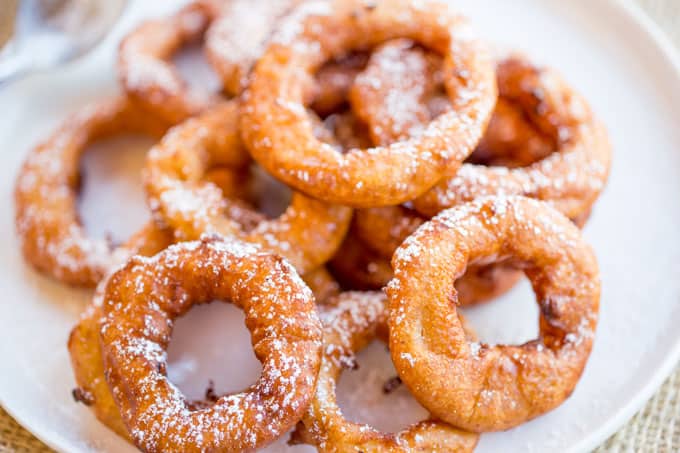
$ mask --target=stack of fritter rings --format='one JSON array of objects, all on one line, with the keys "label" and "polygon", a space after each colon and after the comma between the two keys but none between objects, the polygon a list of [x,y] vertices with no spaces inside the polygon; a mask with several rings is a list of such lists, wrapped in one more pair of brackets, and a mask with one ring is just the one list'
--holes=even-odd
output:
[{"label": "stack of fritter rings", "polygon": [[[81,109],[29,154],[16,182],[16,224],[25,259],[39,271],[72,286],[94,288],[94,298],[71,333],[68,344],[77,385],[73,397],[91,408],[99,420],[144,451],[255,451],[293,430],[290,442],[311,444],[324,452],[465,452],[474,450],[480,433],[511,429],[559,406],[574,390],[590,354],[598,319],[600,284],[596,258],[580,232],[608,179],[611,153],[606,131],[586,102],[555,70],[539,66],[521,53],[495,54],[461,15],[437,0],[196,0],[169,16],[147,21],[128,34],[119,46],[118,65],[123,95]],[[167,350],[175,321],[194,306],[215,300],[233,303],[244,311],[255,355],[263,365],[260,380],[242,392],[189,401],[167,377]],[[148,153],[142,175],[152,220],[121,245],[89,236],[80,222],[77,207],[81,155],[93,142],[129,133],[149,135],[158,141]],[[374,340],[386,342],[400,380],[431,417],[398,433],[386,433],[345,419],[336,401],[336,382],[344,369],[353,367],[355,354]],[[457,308],[487,302],[509,291],[524,274],[531,282],[540,310],[538,339],[519,345],[479,343]],[[173,63],[173,53],[193,42],[201,43],[223,89],[217,94],[187,83]],[[281,199],[280,188],[260,183],[264,172],[287,186],[293,195],[281,215],[268,215],[261,200]]]}]

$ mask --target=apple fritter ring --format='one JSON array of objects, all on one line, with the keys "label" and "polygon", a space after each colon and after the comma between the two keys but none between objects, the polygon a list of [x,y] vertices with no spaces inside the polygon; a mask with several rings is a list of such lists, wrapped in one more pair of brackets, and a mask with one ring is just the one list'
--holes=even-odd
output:
[{"label": "apple fritter ring", "polygon": [[[393,277],[392,267],[390,261],[391,256],[385,257],[373,250],[360,239],[354,227],[336,254],[329,263],[329,268],[333,276],[344,290],[373,291],[383,289]],[[490,301],[504,294],[514,287],[523,274],[512,262],[503,262],[483,265],[470,265],[461,277],[456,280],[455,285],[457,292],[455,302],[460,306],[472,306]]]},{"label": "apple fritter ring", "polygon": [[404,452],[421,451],[472,452],[478,440],[478,435],[457,429],[441,422],[429,420],[420,422],[397,433],[383,433],[368,425],[354,423],[346,419],[336,401],[336,383],[344,368],[354,361],[354,355],[381,335],[386,320],[385,295],[380,292],[350,292],[339,295],[332,307],[321,312],[324,329],[324,352],[315,395],[307,411],[292,438],[293,443],[306,443],[316,446],[320,452]]},{"label": "apple fritter ring", "polygon": [[48,139],[31,150],[21,169],[15,185],[15,220],[24,258],[38,270],[56,279],[75,286],[94,287],[112,266],[142,249],[153,246],[158,242],[169,243],[171,236],[169,232],[149,224],[122,246],[114,247],[108,240],[89,237],[79,220],[77,196],[80,178],[80,158],[89,145],[95,142],[121,134],[138,133],[155,137],[161,137],[166,128],[166,124],[138,108],[123,98],[114,98],[84,107],[65,121]]},{"label": "apple fritter ring", "polygon": [[[176,244],[151,258],[134,257],[107,281],[99,333],[106,379],[124,422],[134,443],[144,451],[241,451],[259,448],[279,437],[299,421],[313,396],[321,360],[322,332],[312,294],[289,263],[280,257],[262,252],[258,247],[238,241],[224,240],[218,237],[204,237],[201,241]],[[166,377],[166,350],[170,340],[174,321],[196,305],[214,300],[230,301],[244,311],[255,354],[264,367],[260,379],[243,392],[222,396],[213,404],[193,411],[179,390]]]},{"label": "apple fritter ring", "polygon": [[239,165],[248,161],[249,157],[239,138],[237,105],[233,102],[226,102],[173,128],[149,153],[145,169],[145,184],[150,206],[158,221],[166,223],[182,241],[196,239],[206,233],[216,233],[226,236],[233,236],[245,241],[259,244],[266,249],[289,259],[301,274],[316,269],[330,259],[342,241],[351,220],[352,210],[346,207],[330,205],[295,192],[287,210],[275,220],[264,219],[248,229],[243,228],[239,218],[253,215],[247,208],[224,195],[222,190],[203,177],[214,165]]},{"label": "apple fritter ring", "polygon": [[[321,200],[359,207],[384,206],[408,201],[424,193],[445,175],[453,172],[472,151],[482,134],[496,101],[495,73],[490,56],[481,42],[473,38],[468,22],[451,12],[448,5],[431,0],[422,1],[398,0],[387,2],[367,2],[363,0],[335,0],[330,2],[312,1],[303,3],[284,19],[266,51],[252,72],[244,96],[241,123],[244,140],[255,160],[277,178],[298,190]],[[444,81],[453,109],[430,122],[414,137],[385,146],[351,150],[343,154],[314,137],[304,101],[315,72],[326,62],[355,50],[370,48],[395,38],[408,38],[443,56]]]},{"label": "apple fritter ring", "polygon": [[525,167],[513,168],[465,164],[455,175],[445,178],[431,190],[414,201],[415,209],[429,217],[442,210],[474,199],[480,196],[499,194],[527,196],[548,202],[569,218],[575,219],[590,211],[607,181],[611,163],[611,148],[605,128],[594,116],[585,99],[575,92],[554,70],[537,67],[522,57],[514,55],[502,60],[496,65],[500,98],[518,108],[538,131],[555,143],[555,149],[542,159]]},{"label": "apple fritter ring", "polygon": [[555,151],[557,142],[538,128],[533,123],[525,114],[521,107],[500,96],[486,131],[477,147],[468,160],[468,163],[489,166],[516,168],[529,166],[543,159]]},{"label": "apple fritter ring", "polygon": [[[91,408],[99,420],[123,438],[129,439],[129,435],[104,376],[104,367],[99,340],[99,325],[102,315],[102,307],[106,281],[102,281],[98,286],[92,302],[82,314],[78,323],[71,332],[69,337],[68,346],[72,366],[77,386],[73,391],[74,398]],[[326,304],[341,292],[339,286],[330,274],[323,267],[302,276],[304,282],[310,287],[318,304]],[[171,245],[158,243],[155,247],[148,247],[140,251],[141,256],[152,256]],[[188,403],[193,406],[206,405],[206,401],[193,401]]]},{"label": "apple fritter ring", "polygon": [[150,20],[143,23],[126,36],[120,44],[118,56],[118,68],[121,85],[130,97],[152,113],[161,116],[169,122],[175,124],[202,111],[217,101],[218,95],[203,90],[190,88],[170,59],[181,47],[201,40],[209,25],[220,11],[216,1],[204,0],[195,0],[168,17]]},{"label": "apple fritter ring", "polygon": [[469,265],[462,277],[456,280],[455,286],[457,293],[457,302],[459,306],[468,307],[489,302],[507,293],[516,286],[523,276],[523,272],[510,262],[500,262],[486,265]]},{"label": "apple fritter ring", "polygon": [[[68,348],[77,387],[73,391],[74,398],[91,408],[100,421],[123,438],[130,438],[104,376],[104,368],[99,341],[99,324],[101,317],[103,298],[107,281],[105,276],[97,286],[93,300],[83,312],[78,323],[69,334]],[[128,240],[127,246],[130,250],[129,256],[135,254],[143,256],[152,256],[162,251],[173,243],[173,234],[171,230],[159,229],[151,222]],[[316,285],[312,288],[318,300],[325,300],[331,297],[334,280],[321,270],[310,273],[309,278]],[[214,178],[219,187],[231,188],[233,172],[219,169],[210,174],[208,178]]]},{"label": "apple fritter ring", "polygon": [[[445,211],[424,225],[397,250],[392,261],[396,277],[388,284],[390,349],[392,359],[400,377],[420,403],[438,418],[466,430],[480,432],[509,429],[555,408],[572,393],[588,360],[598,319],[600,284],[598,266],[592,250],[584,241],[578,228],[564,216],[543,202],[522,197],[486,197]],[[468,264],[493,261],[500,258],[510,258],[521,264],[533,287],[540,310],[539,338],[521,345],[491,345],[467,341],[451,300],[455,279],[463,274]]]}]

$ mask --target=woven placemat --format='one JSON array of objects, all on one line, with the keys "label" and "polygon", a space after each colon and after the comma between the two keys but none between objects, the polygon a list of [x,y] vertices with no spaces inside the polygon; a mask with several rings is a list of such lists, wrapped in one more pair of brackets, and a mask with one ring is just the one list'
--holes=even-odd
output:
[{"label": "woven placemat", "polygon": [[[594,453],[639,453],[644,452],[667,453],[680,452],[680,368],[678,368],[646,406],[617,433],[598,449]],[[52,451],[18,424],[0,407],[0,452],[48,452]],[[671,37],[678,46],[680,46],[680,0],[635,0],[654,18]]]}]

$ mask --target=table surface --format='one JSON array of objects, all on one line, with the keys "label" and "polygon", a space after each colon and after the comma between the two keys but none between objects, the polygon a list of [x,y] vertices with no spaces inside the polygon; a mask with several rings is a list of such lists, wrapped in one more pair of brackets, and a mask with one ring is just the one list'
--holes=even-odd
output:
[{"label": "table surface", "polygon": [[[680,451],[680,368],[678,368],[657,393],[638,414],[633,417],[623,428],[598,449],[596,453],[613,452],[654,452],[667,453]],[[51,450],[15,422],[4,410],[0,407],[0,452],[50,452]],[[680,0],[634,0],[668,33],[673,41],[680,47]]]}]

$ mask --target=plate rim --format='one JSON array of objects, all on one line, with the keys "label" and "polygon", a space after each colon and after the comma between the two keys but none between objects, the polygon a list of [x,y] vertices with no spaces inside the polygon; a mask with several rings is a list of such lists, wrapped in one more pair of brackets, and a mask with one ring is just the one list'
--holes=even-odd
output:
[{"label": "plate rim", "polygon": [[[674,371],[680,362],[680,333],[675,337],[675,342],[666,357],[647,382],[630,400],[589,436],[581,440],[568,449],[570,453],[589,452],[603,445],[603,443],[620,430],[628,421],[632,419],[655,394]],[[632,0],[600,0],[612,7],[620,9],[637,26],[642,30],[661,51],[662,57],[666,59],[672,68],[678,83],[680,83],[680,50],[671,40],[670,36],[644,11],[640,5]]]},{"label": "plate rim", "polygon": [[[599,447],[610,437],[614,434],[640,410],[654,395],[672,373],[680,362],[680,332],[665,358],[656,369],[647,382],[627,403],[614,413],[597,429],[591,434],[569,448],[568,452],[589,452]],[[661,51],[661,57],[669,63],[675,75],[676,80],[680,85],[680,51],[672,41],[667,33],[644,11],[640,5],[631,0],[599,0],[611,8],[616,9],[627,18]],[[0,406],[11,416],[14,421],[48,447],[59,452],[69,452],[73,444],[62,435],[50,429],[35,431],[29,427],[31,423],[25,422],[29,418],[20,414],[21,410],[15,410],[7,405],[3,400],[2,393],[0,393]]]}]

